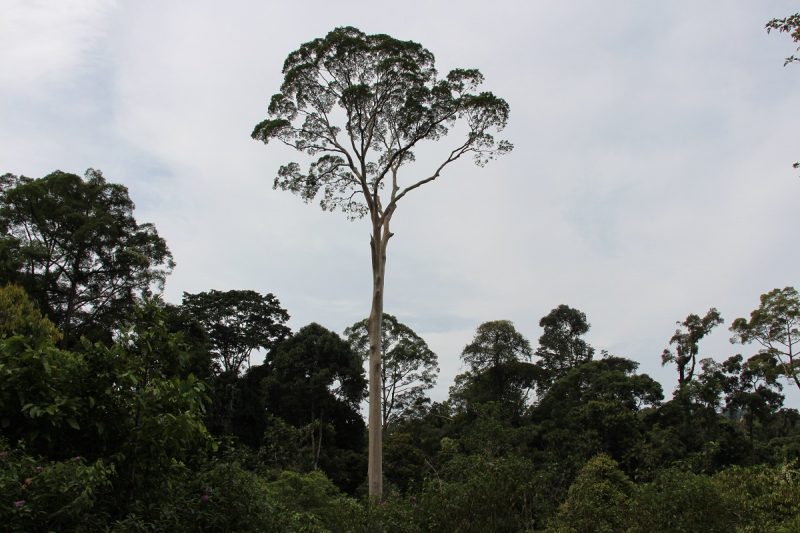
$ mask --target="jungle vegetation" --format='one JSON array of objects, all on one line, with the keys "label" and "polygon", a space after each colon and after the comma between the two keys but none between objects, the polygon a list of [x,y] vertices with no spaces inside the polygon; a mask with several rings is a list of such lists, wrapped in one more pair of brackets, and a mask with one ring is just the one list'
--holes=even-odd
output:
[{"label": "jungle vegetation", "polygon": [[[800,296],[791,286],[766,293],[750,317],[732,321],[732,340],[748,352],[720,362],[701,356],[702,338],[725,321],[716,309],[681,320],[661,359],[676,370],[676,387],[670,396],[632,360],[596,350],[584,339],[591,326],[585,313],[563,304],[542,317],[537,349],[508,319],[482,323],[462,352],[464,373],[456,377],[447,400],[433,403],[427,395],[438,375],[438,360],[422,337],[391,315],[383,314],[381,394],[384,473],[382,494],[369,498],[367,428],[359,407],[368,392],[364,366],[369,357],[369,333],[364,319],[339,334],[313,322],[294,332],[286,325],[290,315],[274,294],[217,290],[184,295],[181,305],[167,304],[151,291],[163,282],[172,256],[153,226],[137,224],[125,187],[106,183],[98,171],[89,170],[84,178],[58,172],[37,180],[7,176],[0,203],[2,287],[0,291],[0,519],[8,531],[274,531],[296,532],[751,531],[796,531],[800,526],[800,412],[784,406],[783,386],[797,387]],[[39,207],[35,215],[16,206],[21,189]],[[250,364],[254,349],[265,355],[262,364]]]},{"label": "jungle vegetation", "polygon": [[[791,286],[764,293],[749,316],[730,320],[731,341],[742,351],[721,362],[703,356],[702,339],[726,322],[716,308],[678,320],[674,337],[663,340],[662,364],[675,369],[675,389],[667,392],[632,360],[589,345],[590,317],[564,303],[539,320],[543,331],[536,345],[506,319],[483,322],[461,353],[464,372],[456,377],[446,400],[435,403],[426,395],[438,377],[438,358],[421,336],[373,301],[372,316],[338,333],[312,322],[292,332],[278,296],[249,290],[185,293],[181,305],[166,303],[158,295],[175,263],[154,225],[137,223],[127,189],[90,168],[83,177],[58,171],[37,180],[8,174],[0,178],[0,523],[2,531],[374,533],[471,532],[788,532],[800,530],[800,412],[784,405],[784,387],[800,387],[800,294]],[[390,52],[415,64],[385,63],[374,72],[394,74],[419,100],[399,100],[387,93],[392,115],[346,164],[346,153],[323,155],[305,175],[294,163],[283,168],[275,186],[313,198],[320,187],[333,187],[326,200],[354,215],[371,215],[376,271],[381,278],[390,216],[404,189],[389,185],[390,200],[381,204],[377,195],[382,179],[392,180],[415,142],[442,135],[448,121],[466,117],[478,129],[457,154],[498,155],[511,146],[495,143],[485,128],[505,125],[508,108],[490,93],[469,94],[481,79],[477,71],[456,71],[437,83],[427,49],[383,36],[367,36],[351,28],[306,45],[287,59],[285,87],[253,135],[263,141],[276,137],[311,155],[337,148],[320,121],[329,103],[325,91],[302,78],[306,60],[344,49],[377,57]],[[381,462],[380,482],[368,481],[369,433],[360,409],[369,394],[365,362],[381,371],[373,375]],[[366,205],[348,204],[336,179],[363,188]],[[369,103],[368,84],[340,95],[354,110]],[[797,40],[798,15],[768,24]],[[362,140],[376,123],[352,118],[350,136]],[[304,108],[314,135],[291,125]],[[363,156],[367,147],[380,147],[379,165],[369,164]]]}]

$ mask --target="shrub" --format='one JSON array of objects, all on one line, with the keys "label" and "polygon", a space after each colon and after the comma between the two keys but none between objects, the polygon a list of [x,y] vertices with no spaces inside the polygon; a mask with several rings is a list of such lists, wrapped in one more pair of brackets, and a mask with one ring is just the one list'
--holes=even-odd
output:
[{"label": "shrub", "polygon": [[794,467],[787,464],[775,467],[767,467],[761,466],[745,468],[733,467],[719,473],[711,479],[731,503],[732,511],[737,523],[737,531],[744,533],[757,533],[765,532],[780,533],[800,530],[800,471]]},{"label": "shrub", "polygon": [[0,522],[8,525],[10,531],[21,531],[28,532],[60,530],[74,530],[80,525],[88,529],[103,522],[103,516],[94,509],[97,499],[110,488],[115,468],[107,466],[100,460],[90,463],[79,457],[59,462],[50,462],[28,455],[22,448],[10,449],[6,442],[0,438]]},{"label": "shrub", "polygon": [[634,484],[617,467],[618,463],[605,454],[600,454],[590,460],[582,470],[569,489],[568,499],[561,506],[547,531],[562,533],[582,533],[586,532],[601,533],[610,533],[623,532],[625,528],[625,508],[634,489]]},{"label": "shrub", "polygon": [[718,486],[709,476],[693,474],[675,469],[670,469],[659,474],[652,483],[639,486],[633,494],[629,515],[631,522],[630,533],[728,533],[735,530],[735,510]]},{"label": "shrub", "polygon": [[425,486],[414,514],[423,531],[438,532],[477,532],[490,531],[494,533],[517,532],[533,524],[537,508],[535,492],[536,473],[531,461],[515,456],[493,459],[481,456],[458,456],[446,464],[440,478],[429,479]]}]

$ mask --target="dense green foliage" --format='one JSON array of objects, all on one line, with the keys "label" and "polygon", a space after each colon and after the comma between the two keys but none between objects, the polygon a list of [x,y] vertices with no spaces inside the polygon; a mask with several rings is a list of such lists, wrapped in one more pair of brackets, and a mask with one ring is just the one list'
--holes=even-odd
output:
[{"label": "dense green foliage", "polygon": [[[124,531],[443,532],[618,532],[795,531],[800,524],[800,414],[782,407],[779,379],[785,371],[768,353],[732,357],[720,364],[706,358],[666,403],[660,384],[638,371],[636,362],[606,354],[596,360],[589,345],[577,344],[587,360],[570,365],[548,387],[541,361],[530,362],[531,345],[507,320],[484,323],[464,351],[469,367],[447,401],[402,412],[388,429],[384,453],[387,491],[376,502],[365,499],[366,428],[357,408],[364,395],[363,356],[352,349],[352,344],[317,324],[310,324],[271,348],[262,365],[252,365],[244,374],[208,372],[202,382],[189,369],[210,370],[212,344],[187,311],[145,298],[119,326],[110,345],[85,341],[71,351],[57,347],[61,334],[18,286],[0,288],[0,421],[0,520],[11,531]],[[570,309],[562,306],[548,317]],[[527,396],[522,385],[537,392]]]},{"label": "dense green foliage", "polygon": [[[431,404],[423,393],[435,377],[437,358],[419,335],[390,315],[384,315],[384,394],[389,400],[385,414],[385,493],[377,500],[366,499],[367,434],[359,409],[367,391],[363,367],[368,339],[365,321],[348,328],[344,338],[315,323],[291,332],[285,324],[289,315],[274,296],[248,291],[212,291],[185,296],[182,306],[167,305],[141,287],[143,299],[130,296],[125,317],[115,305],[90,307],[105,333],[64,342],[64,333],[39,310],[52,310],[52,305],[30,298],[22,286],[8,285],[0,289],[0,518],[10,531],[70,531],[497,532],[794,531],[800,524],[800,413],[783,407],[783,383],[796,384],[797,291],[787,288],[764,295],[750,318],[733,321],[734,342],[760,345],[752,356],[735,355],[721,363],[698,357],[700,340],[723,320],[713,308],[704,318],[690,314],[671,340],[676,352],[665,351],[662,361],[678,365],[678,385],[668,402],[658,382],[638,372],[637,362],[602,351],[599,359],[584,338],[590,327],[585,313],[561,304],[542,319],[538,350],[507,319],[483,323],[461,354],[467,371],[457,377],[446,402]],[[107,279],[94,279],[98,293],[113,291],[102,284],[123,284],[130,271],[123,269]],[[8,279],[25,281],[23,263],[8,261]],[[265,356],[262,364],[245,364],[256,348]],[[6,251],[20,244],[6,236]],[[74,176],[56,174],[79,188]],[[98,236],[112,230],[95,226]]]},{"label": "dense green foliage", "polygon": [[0,180],[0,283],[20,284],[38,303],[43,312],[63,333],[61,348],[74,346],[83,334],[92,340],[110,341],[111,333],[119,321],[132,311],[136,297],[149,293],[152,287],[161,287],[174,266],[172,255],[152,224],[138,224],[133,216],[134,205],[123,185],[107,183],[100,171],[88,169],[84,179],[76,175],[57,171],[43,178],[33,179],[5,174]]},{"label": "dense green foliage", "polygon": [[182,309],[200,323],[209,336],[212,354],[218,371],[238,373],[245,365],[249,367],[252,352],[259,349],[270,350],[291,333],[285,324],[289,318],[288,313],[280,306],[280,302],[271,293],[264,296],[254,291],[233,290],[224,292],[214,290],[195,294],[184,293]]}]

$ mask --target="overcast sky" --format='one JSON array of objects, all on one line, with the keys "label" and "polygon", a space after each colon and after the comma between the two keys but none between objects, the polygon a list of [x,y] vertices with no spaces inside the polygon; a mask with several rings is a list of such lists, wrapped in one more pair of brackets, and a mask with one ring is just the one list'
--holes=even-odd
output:
[{"label": "overcast sky", "polygon": [[[668,398],[677,382],[674,367],[661,368],[660,357],[679,321],[717,306],[727,323],[700,344],[701,356],[722,360],[737,353],[753,355],[755,348],[730,345],[728,324],[756,309],[761,293],[798,283],[800,171],[791,167],[800,157],[799,65],[782,65],[796,47],[787,34],[766,34],[765,22],[797,12],[795,1],[469,1],[341,2],[319,1],[133,2],[0,0],[0,171],[40,178],[56,169],[81,174],[90,166],[129,188],[139,222],[154,222],[178,263],[166,286],[165,299],[179,304],[183,292],[246,289],[275,294],[290,314],[293,330],[314,321],[339,333],[369,313],[371,293],[368,221],[348,222],[341,213],[327,213],[271,186],[280,164],[308,161],[284,147],[251,140],[253,126],[267,117],[268,98],[280,88],[282,61],[298,46],[343,25],[419,42],[435,54],[439,71],[478,67],[486,78],[484,88],[509,101],[510,123],[501,136],[516,145],[513,153],[480,169],[467,160],[451,165],[440,179],[410,194],[396,211],[388,253],[385,309],[424,337],[439,356],[442,373],[432,398],[442,401],[460,368],[459,353],[482,321],[508,319],[536,345],[539,319],[562,302],[585,312],[592,326],[588,339],[595,348],[639,361],[641,370],[661,380]],[[459,140],[455,136],[433,144],[406,179],[429,173],[431,163]],[[800,395],[794,394],[787,403],[800,407]]]}]

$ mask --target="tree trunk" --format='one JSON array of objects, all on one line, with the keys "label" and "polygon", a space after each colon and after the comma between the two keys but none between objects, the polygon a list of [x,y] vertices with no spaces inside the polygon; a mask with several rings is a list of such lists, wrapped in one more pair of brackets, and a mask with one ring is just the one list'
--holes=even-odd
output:
[{"label": "tree trunk", "polygon": [[[390,387],[387,383],[388,379],[386,375],[386,371],[385,367],[381,369],[382,406],[382,439],[385,440],[388,438],[388,417],[394,405],[394,399],[397,383],[395,380]],[[387,357],[386,350],[382,338],[381,347],[381,351],[382,361],[385,361]]]},{"label": "tree trunk", "polygon": [[314,462],[314,469],[316,472],[316,457],[315,452],[316,448],[315,444],[314,421],[314,404],[312,399],[311,421],[310,426],[311,448],[312,454],[312,458]]},{"label": "tree trunk", "polygon": [[373,294],[371,311],[368,322],[368,327],[370,347],[369,352],[369,445],[368,474],[369,496],[376,496],[382,493],[382,433],[383,423],[382,408],[381,371],[382,360],[381,355],[382,322],[384,289],[384,280],[386,257],[386,246],[391,234],[387,227],[385,232],[382,222],[373,218],[373,234],[370,242],[371,250],[373,278]]},{"label": "tree trunk", "polygon": [[[77,282],[73,278],[68,299],[68,305],[66,314],[62,328],[63,336],[61,340],[60,346],[62,350],[66,350],[68,347],[68,342],[71,332],[71,326],[72,316],[74,313],[75,300],[77,291]],[[72,276],[76,276],[75,271]]]},{"label": "tree trunk", "polygon": [[[319,425],[319,437],[316,446],[315,450],[312,443],[312,453],[314,457],[314,471],[318,471],[318,464],[319,458],[321,454],[321,448],[323,436],[323,424],[324,410],[322,410],[318,419]],[[312,423],[312,436],[313,436],[314,428],[315,424]]]},{"label": "tree trunk", "polygon": [[797,386],[800,390],[800,383],[795,366],[795,356],[792,348],[794,343],[792,341],[792,333],[791,328],[787,326],[787,338],[788,350],[789,366],[791,371],[791,375]]},{"label": "tree trunk", "polygon": [[688,375],[689,376],[685,379],[690,382],[693,378],[693,376],[696,364],[696,356],[692,354],[691,359],[691,364],[692,362]]}]

